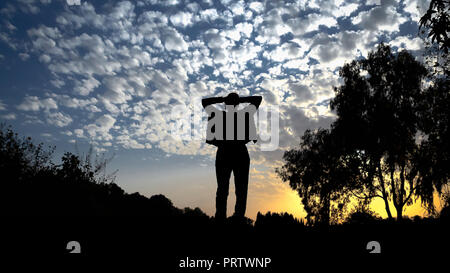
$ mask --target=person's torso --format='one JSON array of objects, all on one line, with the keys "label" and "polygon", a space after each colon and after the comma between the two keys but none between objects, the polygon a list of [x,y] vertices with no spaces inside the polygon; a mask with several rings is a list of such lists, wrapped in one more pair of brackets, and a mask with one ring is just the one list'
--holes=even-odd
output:
[{"label": "person's torso", "polygon": [[247,107],[243,109],[234,111],[218,111],[212,112],[208,118],[207,137],[206,143],[217,146],[226,144],[229,145],[244,145],[251,141],[257,142],[257,137],[254,116],[255,112],[246,111]]}]

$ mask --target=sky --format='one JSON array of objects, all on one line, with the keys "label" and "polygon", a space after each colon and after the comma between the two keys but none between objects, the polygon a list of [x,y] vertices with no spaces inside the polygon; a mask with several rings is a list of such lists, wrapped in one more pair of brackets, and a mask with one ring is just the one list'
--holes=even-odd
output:
[{"label": "sky", "polygon": [[[336,117],[329,107],[329,102],[334,96],[333,86],[340,86],[339,69],[344,63],[366,56],[380,41],[391,45],[394,51],[407,49],[420,59],[424,44],[417,36],[419,17],[426,12],[429,1],[417,0],[389,0],[343,1],[339,0],[263,1],[206,0],[200,1],[166,0],[116,1],[52,0],[2,0],[0,6],[0,121],[12,126],[15,131],[36,141],[56,146],[55,157],[60,157],[65,151],[85,154],[91,145],[95,152],[113,158],[107,171],[118,170],[116,183],[130,193],[137,191],[144,195],[164,194],[178,207],[198,207],[213,216],[216,185],[214,165],[215,147],[204,143],[202,136],[205,120],[199,107],[201,97],[223,96],[236,91],[240,96],[259,95],[263,97],[262,108],[276,109],[278,134],[275,148],[269,150],[260,148],[264,143],[248,144],[251,160],[247,210],[247,216],[254,219],[258,211],[288,212],[297,217],[306,217],[299,196],[276,176],[275,168],[281,166],[284,151],[297,147],[305,129],[328,128]],[[193,123],[192,137],[181,137],[176,128],[188,115]],[[228,214],[232,213],[234,205],[234,186],[230,188]],[[417,204],[407,209],[405,213],[423,215],[423,211]],[[375,201],[374,206],[381,216],[385,216],[381,203]],[[260,126],[269,124],[269,120],[263,120]],[[195,119],[196,113],[200,113],[200,119]]]}]

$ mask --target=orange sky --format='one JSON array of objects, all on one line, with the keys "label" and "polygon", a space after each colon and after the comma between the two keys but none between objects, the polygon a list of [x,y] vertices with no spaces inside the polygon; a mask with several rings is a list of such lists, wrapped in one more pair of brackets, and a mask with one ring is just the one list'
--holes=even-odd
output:
[{"label": "orange sky", "polygon": [[[276,182],[280,188],[278,193],[271,196],[266,195],[265,197],[261,198],[257,196],[251,196],[252,190],[249,190],[249,201],[247,213],[248,217],[254,218],[258,211],[265,212],[269,211],[276,212],[288,212],[298,218],[306,218],[306,213],[302,207],[301,200],[297,193],[288,187],[287,183],[283,183],[278,178]],[[412,217],[418,215],[422,217],[427,216],[427,212],[421,205],[420,199],[411,205],[404,208],[404,216]],[[374,198],[371,204],[371,207],[377,214],[383,218],[387,218],[387,214],[385,209],[384,202],[381,198]],[[437,195],[436,194],[435,199],[435,205],[438,210],[442,207]],[[396,210],[391,202],[390,209],[394,218],[396,215]]]},{"label": "orange sky", "polygon": [[[122,169],[116,182],[129,193],[137,191],[144,195],[149,196],[156,194],[163,194],[171,200],[176,207],[180,208],[189,207],[193,208],[198,207],[210,216],[214,216],[215,208],[216,176],[213,163],[207,166],[199,167],[186,166],[185,168],[177,167],[176,170],[156,172],[149,174],[150,170],[137,169],[131,170],[128,174],[126,169]],[[257,164],[251,166],[248,194],[247,209],[246,216],[254,220],[258,212],[265,213],[269,211],[274,212],[287,212],[298,218],[306,218],[306,213],[302,208],[301,200],[295,191],[292,190],[287,183],[283,183],[277,176],[273,168],[267,168],[263,171]],[[420,199],[417,202],[405,209],[404,216],[426,216],[426,211],[420,206]],[[228,216],[233,213],[235,201],[234,190],[234,177],[232,176],[230,180],[230,191],[228,199]],[[381,198],[375,198],[372,204],[372,209],[376,211],[381,217],[386,218],[387,216],[384,208],[384,204]],[[440,206],[439,199],[435,198],[435,204],[438,209]],[[396,216],[395,208],[391,205],[391,211],[394,217]]]}]

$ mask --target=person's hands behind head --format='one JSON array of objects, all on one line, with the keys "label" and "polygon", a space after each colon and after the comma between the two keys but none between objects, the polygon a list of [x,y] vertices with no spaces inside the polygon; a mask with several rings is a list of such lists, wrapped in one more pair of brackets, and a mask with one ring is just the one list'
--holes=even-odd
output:
[{"label": "person's hands behind head", "polygon": [[239,95],[236,93],[232,93],[228,94],[225,98],[224,103],[227,105],[238,105],[239,103]]}]

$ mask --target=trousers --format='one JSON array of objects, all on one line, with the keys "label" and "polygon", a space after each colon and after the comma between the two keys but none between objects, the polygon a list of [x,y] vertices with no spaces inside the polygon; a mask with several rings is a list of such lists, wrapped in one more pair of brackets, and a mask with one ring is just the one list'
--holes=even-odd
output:
[{"label": "trousers", "polygon": [[238,144],[222,145],[218,146],[215,163],[217,183],[216,202],[216,213],[215,215],[216,219],[226,219],[227,201],[229,190],[229,182],[232,171],[235,179],[235,189],[236,199],[234,216],[239,217],[244,217],[246,209],[248,185],[250,160],[247,148],[245,144],[240,143]]}]

